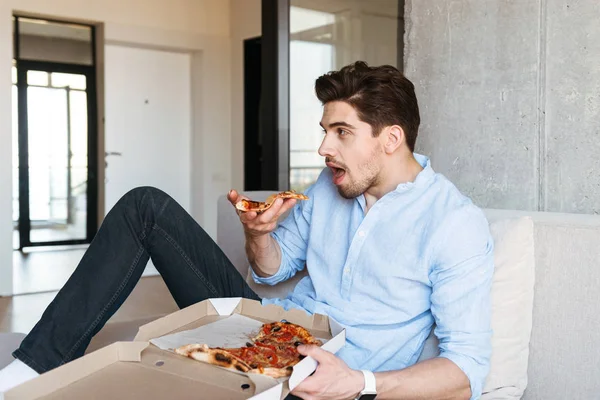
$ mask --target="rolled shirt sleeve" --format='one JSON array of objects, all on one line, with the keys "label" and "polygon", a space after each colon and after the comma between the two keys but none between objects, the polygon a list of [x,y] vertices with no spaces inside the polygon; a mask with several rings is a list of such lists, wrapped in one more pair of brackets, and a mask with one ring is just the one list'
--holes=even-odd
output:
[{"label": "rolled shirt sleeve", "polygon": [[451,360],[465,373],[469,380],[472,394],[471,399],[478,399],[481,395],[489,369],[491,354],[491,288],[494,267],[493,252],[493,242],[489,229],[489,225],[481,210],[469,203],[452,214],[442,226],[436,240],[437,245],[433,257],[430,278],[432,284],[431,309],[436,322],[435,333],[439,340],[440,356]]}]

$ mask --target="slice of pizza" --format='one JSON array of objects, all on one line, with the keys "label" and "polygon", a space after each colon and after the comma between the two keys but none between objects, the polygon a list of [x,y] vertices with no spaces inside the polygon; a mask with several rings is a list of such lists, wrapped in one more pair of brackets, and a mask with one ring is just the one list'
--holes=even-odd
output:
[{"label": "slice of pizza", "polygon": [[290,190],[271,195],[263,202],[256,201],[244,199],[241,200],[236,203],[235,208],[240,211],[244,212],[248,212],[253,211],[259,213],[263,212],[270,208],[277,198],[288,199],[307,200],[309,199],[306,195]]},{"label": "slice of pizza", "polygon": [[261,374],[275,378],[280,378],[290,376],[294,365],[300,361],[300,356],[295,349],[284,349],[280,346],[274,349],[263,346],[258,346],[248,343],[250,346],[239,348],[211,348],[206,345],[202,345],[196,344],[184,346],[176,349],[176,353],[196,360],[219,366],[225,368],[247,373],[256,373]]},{"label": "slice of pizza", "polygon": [[297,347],[301,344],[307,344],[322,345],[321,341],[315,338],[304,328],[298,325],[287,322],[274,322],[264,324],[257,335],[253,338],[251,342],[247,342],[245,347],[235,348],[211,348],[204,344],[192,344],[176,348],[175,352],[183,356],[225,368],[248,373],[257,373],[276,378],[285,377],[291,375],[294,366],[305,357],[297,352]]}]

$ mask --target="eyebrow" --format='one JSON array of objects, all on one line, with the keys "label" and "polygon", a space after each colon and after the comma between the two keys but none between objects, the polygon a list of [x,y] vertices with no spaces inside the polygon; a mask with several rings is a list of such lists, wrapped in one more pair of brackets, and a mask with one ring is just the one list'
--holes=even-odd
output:
[{"label": "eyebrow", "polygon": [[[342,121],[337,121],[339,122],[334,122],[329,124],[329,128],[342,127],[344,127],[352,129],[356,129],[356,127],[346,122]],[[325,128],[321,122],[319,122],[319,124],[324,130]]]}]

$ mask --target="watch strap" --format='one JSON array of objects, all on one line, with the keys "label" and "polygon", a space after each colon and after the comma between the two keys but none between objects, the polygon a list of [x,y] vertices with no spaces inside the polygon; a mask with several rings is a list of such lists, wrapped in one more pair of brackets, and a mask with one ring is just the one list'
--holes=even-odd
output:
[{"label": "watch strap", "polygon": [[363,373],[365,385],[363,390],[361,391],[356,399],[358,400],[363,399],[374,399],[377,392],[376,387],[376,378],[372,371],[362,370],[361,372]]}]

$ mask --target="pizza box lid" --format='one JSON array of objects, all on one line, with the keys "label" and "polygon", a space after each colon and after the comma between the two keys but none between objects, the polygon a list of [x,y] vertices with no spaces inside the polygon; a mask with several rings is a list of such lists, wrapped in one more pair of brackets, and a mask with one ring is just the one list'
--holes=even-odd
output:
[{"label": "pizza box lid", "polygon": [[124,398],[132,399],[197,398],[269,400],[281,400],[316,369],[318,363],[309,356],[294,366],[292,375],[286,380],[278,380],[258,374],[244,374],[193,360],[159,348],[148,342],[154,338],[200,327],[236,313],[264,322],[284,320],[304,326],[314,335],[328,340],[322,347],[326,350],[334,353],[343,347],[345,340],[345,330],[334,320],[319,314],[310,315],[300,310],[285,310],[279,306],[271,305],[263,306],[259,301],[237,298],[208,299],[140,327],[133,342],[119,342],[88,354],[42,375],[5,393],[5,400],[18,399],[54,399],[87,398],[91,399]]}]

